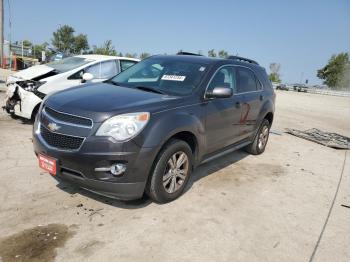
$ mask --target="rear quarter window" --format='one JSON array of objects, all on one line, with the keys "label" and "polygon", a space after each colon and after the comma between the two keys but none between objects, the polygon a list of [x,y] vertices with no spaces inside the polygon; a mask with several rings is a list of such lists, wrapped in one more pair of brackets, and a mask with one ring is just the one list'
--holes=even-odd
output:
[{"label": "rear quarter window", "polygon": [[237,91],[238,93],[251,92],[255,91],[258,89],[257,85],[257,81],[255,76],[253,72],[249,69],[248,68],[238,67],[237,70]]}]

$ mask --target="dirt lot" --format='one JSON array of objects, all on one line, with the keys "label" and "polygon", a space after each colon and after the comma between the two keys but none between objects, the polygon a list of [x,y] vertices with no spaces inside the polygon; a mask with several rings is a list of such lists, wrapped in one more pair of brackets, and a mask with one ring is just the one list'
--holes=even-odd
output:
[{"label": "dirt lot", "polygon": [[[350,205],[350,152],[344,165],[346,151],[331,149],[284,133],[280,135],[272,134],[265,153],[257,158],[240,151],[201,166],[194,174],[184,196],[174,202],[164,205],[157,205],[145,199],[127,203],[100,197],[58,182],[38,168],[31,141],[31,125],[9,118],[5,113],[0,112],[0,239],[0,253],[3,261],[27,261],[30,256],[41,261],[276,261],[309,261],[314,253],[313,261],[350,261],[350,209],[340,205]],[[281,132],[288,127],[305,129],[314,127],[350,136],[350,99],[346,98],[288,92],[277,92],[277,107],[273,130]],[[326,225],[327,219],[342,171],[343,175],[338,194]],[[4,100],[4,93],[0,93],[0,100]]]}]

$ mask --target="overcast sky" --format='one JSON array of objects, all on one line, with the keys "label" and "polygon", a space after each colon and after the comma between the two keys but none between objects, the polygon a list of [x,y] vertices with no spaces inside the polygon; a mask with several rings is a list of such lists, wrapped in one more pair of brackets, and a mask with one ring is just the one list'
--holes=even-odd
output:
[{"label": "overcast sky", "polygon": [[[65,0],[55,1],[39,0],[33,1],[9,0],[5,2],[5,39],[18,40],[27,39],[35,43],[51,42],[52,34],[60,25],[68,24],[74,27],[77,33],[87,34],[90,46],[102,44],[106,39],[111,39],[117,51],[135,53],[148,52],[152,54],[168,53],[172,54],[180,50],[196,52],[200,50],[204,53],[213,48],[217,50],[224,49],[231,54],[237,54],[254,59],[267,68],[271,62],[281,63],[282,80],[290,83],[308,79],[311,84],[319,84],[316,74],[317,69],[325,65],[332,54],[350,51],[350,0],[310,1],[295,0],[291,1],[236,1],[178,0],[174,1],[160,0],[136,1],[137,0],[119,1],[106,0],[92,1]],[[9,25],[10,17],[12,22],[11,31]],[[9,12],[9,1],[11,12]]]}]

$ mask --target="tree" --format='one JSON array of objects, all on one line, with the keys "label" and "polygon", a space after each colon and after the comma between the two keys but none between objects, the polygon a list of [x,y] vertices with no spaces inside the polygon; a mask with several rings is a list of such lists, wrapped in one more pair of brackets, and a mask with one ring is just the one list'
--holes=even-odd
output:
[{"label": "tree", "polygon": [[150,56],[150,54],[146,52],[142,52],[144,53],[141,53],[139,58],[142,60]]},{"label": "tree", "polygon": [[270,71],[269,78],[271,82],[276,82],[278,83],[281,82],[280,75],[279,70],[280,72],[281,65],[277,63],[271,63],[269,67],[271,72]]},{"label": "tree", "polygon": [[341,88],[345,88],[349,89],[350,87],[350,63],[346,63],[348,64],[345,66],[341,79],[340,77],[339,86]]},{"label": "tree", "polygon": [[32,52],[34,57],[38,59],[40,60],[38,61],[41,61],[42,55],[42,51],[44,51],[47,57],[51,56],[51,51],[46,48],[50,45],[46,42],[42,43],[44,44],[38,44],[33,46],[33,50]]},{"label": "tree", "polygon": [[84,52],[82,51],[87,51],[89,48],[88,39],[86,34],[78,34],[74,39],[74,53],[78,54]]},{"label": "tree", "polygon": [[54,34],[53,35],[52,44],[58,51],[65,53],[73,53],[74,51],[74,45],[75,39],[74,34],[75,30],[70,26],[66,25],[63,26],[56,30],[58,31],[52,33]]},{"label": "tree", "polygon": [[221,58],[227,59],[229,57],[228,52],[224,50],[221,50],[218,52],[218,56]]},{"label": "tree", "polygon": [[208,51],[208,56],[211,57],[216,57],[217,55],[214,49],[212,49]]},{"label": "tree", "polygon": [[127,53],[126,52],[125,57],[132,58],[136,58],[137,56],[137,54],[135,53],[131,54],[133,53]]},{"label": "tree", "polygon": [[31,41],[27,40],[22,40],[21,43],[18,44],[22,45],[22,43],[24,47],[28,47],[27,48],[32,46],[33,45]]},{"label": "tree", "polygon": [[349,80],[350,67],[349,54],[345,52],[344,52],[337,55],[332,55],[328,62],[328,64],[322,68],[317,71],[317,77],[324,80],[324,84],[332,88],[337,88],[350,87],[350,78]]},{"label": "tree", "polygon": [[113,45],[111,40],[106,40],[103,45],[99,47],[95,46],[93,48],[93,53],[97,54],[106,55],[116,56],[117,54],[117,53],[114,46]]},{"label": "tree", "polygon": [[64,25],[58,29],[54,32],[53,33],[52,44],[58,52],[61,52],[69,54],[79,54],[89,49],[88,39],[86,34],[80,34],[76,36],[74,34],[75,31],[74,28],[68,25]]}]

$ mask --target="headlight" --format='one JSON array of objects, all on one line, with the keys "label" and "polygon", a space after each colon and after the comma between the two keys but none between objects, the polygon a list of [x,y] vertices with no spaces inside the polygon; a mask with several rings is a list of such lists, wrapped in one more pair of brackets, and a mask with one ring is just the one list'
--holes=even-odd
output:
[{"label": "headlight", "polygon": [[119,141],[123,141],[128,140],[138,135],[146,125],[150,118],[150,114],[147,112],[140,112],[138,113],[131,113],[119,115],[112,117],[104,122],[100,127],[96,133],[96,136],[110,136]]},{"label": "headlight", "polygon": [[33,84],[35,83],[30,82],[26,84],[23,88],[25,90],[30,92],[35,91],[33,90],[37,87]]},{"label": "headlight", "polygon": [[27,80],[29,81],[18,82],[19,85],[25,90],[29,92],[33,92],[34,91],[39,87],[45,83],[47,82],[41,81],[33,81]]}]

